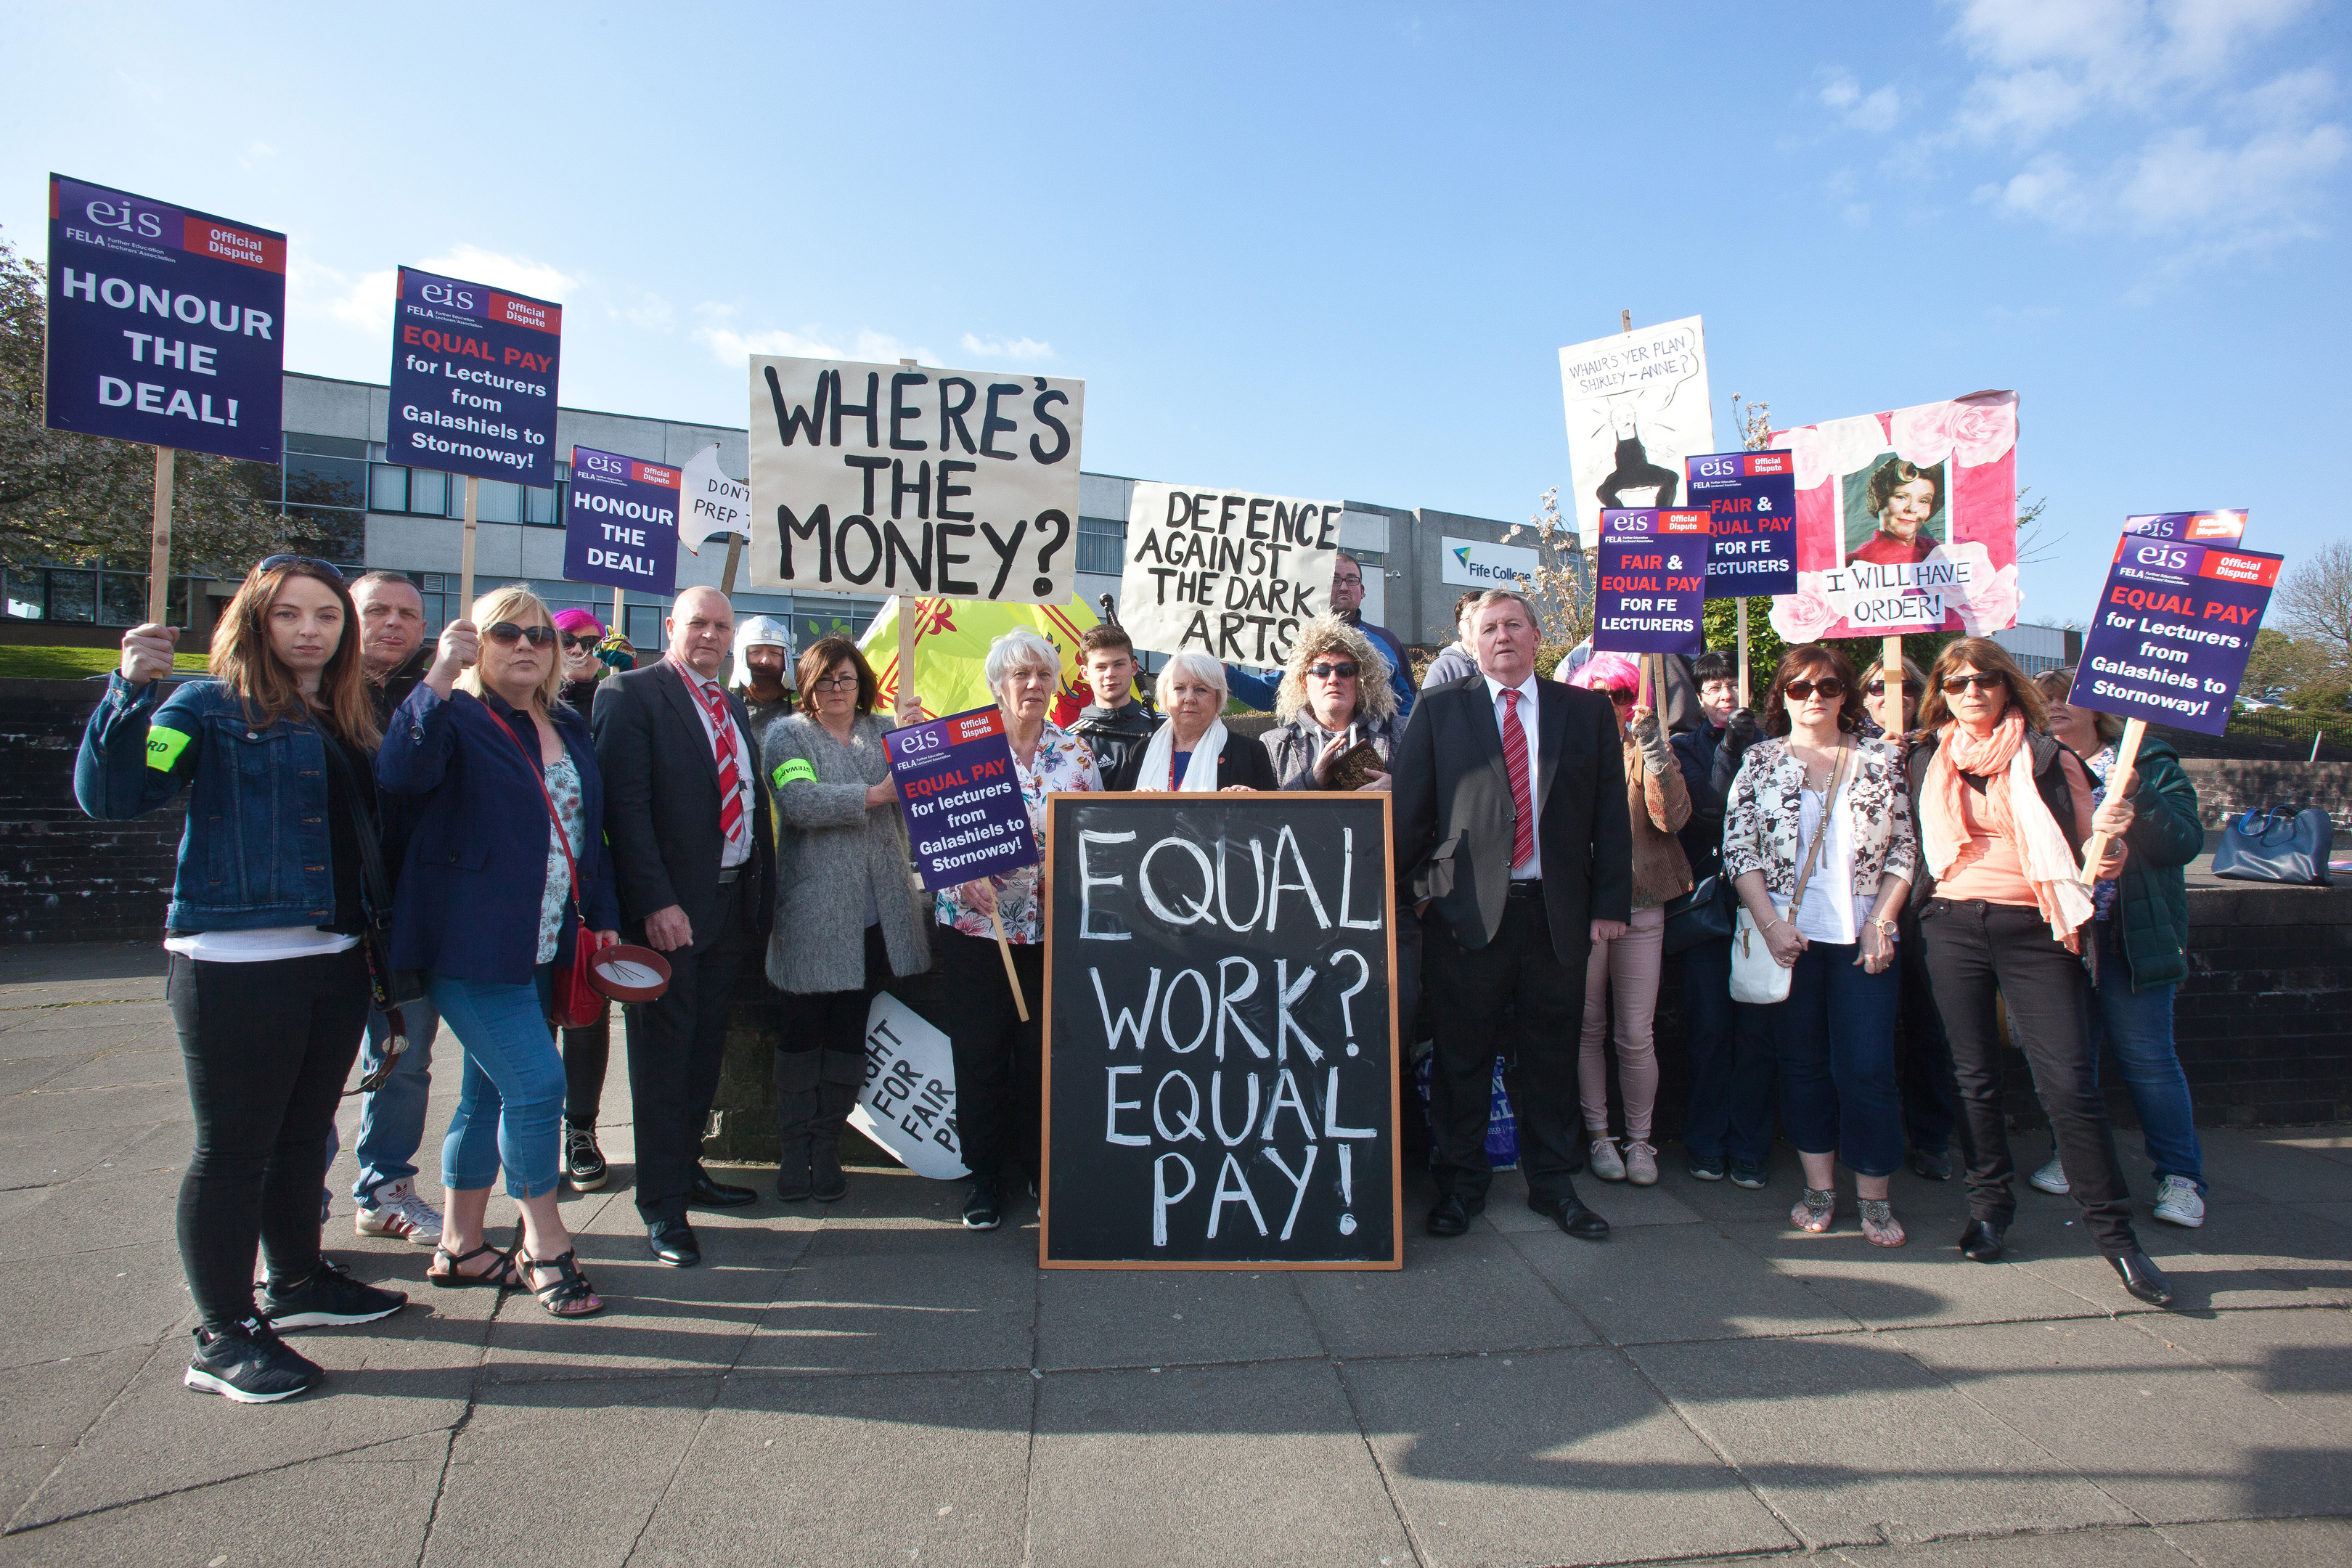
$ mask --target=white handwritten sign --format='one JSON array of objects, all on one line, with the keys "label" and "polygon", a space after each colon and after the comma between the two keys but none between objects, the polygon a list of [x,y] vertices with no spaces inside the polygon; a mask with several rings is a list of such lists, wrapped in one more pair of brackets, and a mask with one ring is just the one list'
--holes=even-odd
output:
[{"label": "white handwritten sign", "polygon": [[967,1175],[958,1133],[950,1038],[887,992],[877,995],[870,1007],[866,1040],[867,1073],[849,1118],[853,1125],[918,1174],[940,1181]]},{"label": "white handwritten sign", "polygon": [[1221,660],[1264,667],[1286,663],[1303,622],[1328,610],[1344,503],[1140,481],[1133,487],[1119,602],[1121,624],[1139,649],[1165,652],[1200,651]]},{"label": "white handwritten sign", "polygon": [[719,465],[718,445],[713,443],[698,451],[682,468],[680,541],[689,552],[698,554],[700,544],[712,534],[730,534],[749,539],[751,495],[748,483],[729,479]]}]

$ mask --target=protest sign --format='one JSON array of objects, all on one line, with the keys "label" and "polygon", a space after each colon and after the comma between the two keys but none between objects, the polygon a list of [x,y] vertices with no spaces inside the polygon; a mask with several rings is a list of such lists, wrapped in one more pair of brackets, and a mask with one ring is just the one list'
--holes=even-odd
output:
[{"label": "protest sign", "polygon": [[287,247],[286,235],[52,174],[50,177],[46,408],[47,427],[266,463],[279,463]]},{"label": "protest sign", "polygon": [[678,538],[680,469],[575,445],[566,512],[565,578],[665,595],[674,591]]},{"label": "protest sign", "polygon": [[1263,667],[1285,664],[1303,622],[1328,610],[1344,503],[1139,481],[1133,486],[1119,600],[1120,623],[1138,648],[1160,652],[1199,651],[1223,661]]},{"label": "protest sign", "polygon": [[1706,510],[1632,509],[1603,511],[1599,540],[1593,647],[1601,651],[1696,655],[1704,650],[1704,606],[1706,595],[1711,518]]},{"label": "protest sign", "polygon": [[2123,535],[2178,541],[2202,545],[2231,545],[2242,541],[2250,517],[2245,509],[2135,515],[2126,518]]},{"label": "protest sign", "polygon": [[2084,636],[2074,691],[2075,700],[2098,710],[2216,735],[2222,734],[2283,558],[2233,548],[2210,547],[2128,532],[2120,541],[2090,627]]},{"label": "protest sign", "polygon": [[1402,1266],[1389,795],[1328,793],[1152,795],[1054,795],[1049,805],[1045,973],[1045,1167],[1039,1260],[1043,1268],[1394,1268]]},{"label": "protest sign", "polygon": [[848,1120],[856,1129],[920,1176],[949,1181],[968,1174],[961,1152],[950,1039],[898,999],[884,991],[872,999],[865,1039],[867,1070]]},{"label": "protest sign", "polygon": [[751,496],[749,484],[728,478],[719,465],[719,446],[714,442],[697,452],[685,465],[680,489],[680,541],[689,552],[698,555],[700,545],[716,533],[749,539]]},{"label": "protest sign", "polygon": [[1442,535],[1440,563],[1442,582],[1449,585],[1483,588],[1528,588],[1535,580],[1541,558],[1536,549]]},{"label": "protest sign", "polygon": [[1775,599],[1770,624],[1786,642],[1953,630],[1982,636],[2015,625],[2020,597],[2016,564],[2016,393],[2001,391],[1771,433],[1769,443],[1791,453],[1797,472],[1796,589]]},{"label": "protest sign", "polygon": [[387,428],[387,458],[474,478],[545,487],[553,485],[562,307],[554,303],[402,267],[398,274]]},{"label": "protest sign", "polygon": [[1685,458],[1714,450],[1702,319],[1693,316],[1562,348],[1559,352],[1577,531],[1585,541],[1598,537],[1602,510],[1666,508],[1687,504],[1683,492]]},{"label": "protest sign", "polygon": [[[887,731],[883,739],[908,827],[915,871],[925,889],[933,890],[985,877],[1004,875],[1037,861],[1035,845],[1012,757],[1001,709],[993,705]],[[779,789],[789,782],[788,770],[810,766],[797,760],[782,764],[773,782]]]},{"label": "protest sign", "polygon": [[1706,597],[1738,598],[1794,593],[1797,586],[1794,460],[1790,451],[1762,451],[1703,455],[1686,459],[1689,504],[1708,508],[1711,522]]},{"label": "protest sign", "polygon": [[749,363],[752,585],[763,589],[936,593],[944,597],[1057,605],[1071,596],[1085,384],[1079,380],[754,355]]},{"label": "protest sign", "polygon": [[[1075,596],[1064,606],[900,597],[887,602],[858,642],[877,679],[877,709],[899,709],[898,615],[906,607],[914,618],[913,693],[921,699],[915,718],[929,718],[994,702],[984,671],[987,650],[996,637],[1019,626],[1038,631],[1055,646],[1062,662],[1048,715],[1050,721],[1066,727],[1090,701],[1078,659],[1078,640],[1084,631],[1098,623],[1095,614]],[[823,615],[795,614],[794,621],[804,638],[825,634]]]}]

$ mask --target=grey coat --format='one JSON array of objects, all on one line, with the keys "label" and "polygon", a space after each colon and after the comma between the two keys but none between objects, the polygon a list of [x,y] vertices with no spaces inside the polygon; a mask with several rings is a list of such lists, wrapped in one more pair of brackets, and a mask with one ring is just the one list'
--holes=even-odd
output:
[{"label": "grey coat", "polygon": [[930,964],[929,940],[909,870],[909,846],[900,813],[895,805],[867,807],[864,791],[889,776],[881,721],[870,714],[858,717],[846,749],[815,719],[796,714],[772,724],[763,742],[763,765],[773,790],[782,838],[778,855],[778,907],[771,932],[765,973],[785,993],[804,994],[860,990],[864,984],[864,933],[867,888],[871,886],[893,973],[900,977],[927,971]]},{"label": "grey coat", "polygon": [[[1281,791],[1304,791],[1320,789],[1315,776],[1315,761],[1331,736],[1321,729],[1310,711],[1301,711],[1290,723],[1267,730],[1260,739],[1272,762]],[[1393,715],[1376,721],[1364,721],[1362,738],[1370,742],[1385,762],[1392,760],[1403,726]]]}]

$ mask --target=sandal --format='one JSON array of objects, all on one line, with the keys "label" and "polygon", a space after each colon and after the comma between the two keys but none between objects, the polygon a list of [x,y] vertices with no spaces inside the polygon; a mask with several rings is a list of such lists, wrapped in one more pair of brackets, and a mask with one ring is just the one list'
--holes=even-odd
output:
[{"label": "sandal", "polygon": [[1875,1246],[1895,1247],[1905,1245],[1907,1236],[1899,1221],[1893,1215],[1890,1199],[1859,1199],[1860,1227],[1866,1240]]},{"label": "sandal", "polygon": [[578,1266],[575,1249],[548,1259],[520,1258],[527,1279],[530,1270],[555,1269],[558,1279],[546,1286],[527,1286],[551,1315],[566,1318],[589,1316],[603,1310],[604,1303],[597,1297]]},{"label": "sandal", "polygon": [[[441,1288],[488,1286],[503,1290],[522,1288],[524,1280],[516,1274],[516,1259],[521,1247],[520,1239],[513,1247],[500,1251],[486,1242],[463,1255],[455,1255],[445,1247],[436,1247],[426,1276],[428,1282]],[[468,1271],[464,1266],[485,1256],[497,1259],[495,1264],[477,1271]]]},{"label": "sandal", "polygon": [[1835,1215],[1836,1203],[1834,1190],[1819,1190],[1804,1188],[1800,1202],[1792,1207],[1790,1215],[1791,1225],[1801,1231],[1812,1234],[1823,1234],[1831,1229]]}]

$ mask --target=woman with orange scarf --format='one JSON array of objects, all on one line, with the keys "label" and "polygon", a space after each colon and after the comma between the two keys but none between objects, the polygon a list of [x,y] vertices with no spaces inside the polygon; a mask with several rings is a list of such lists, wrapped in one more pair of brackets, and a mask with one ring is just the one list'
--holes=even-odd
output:
[{"label": "woman with orange scarf", "polygon": [[2086,1226],[2132,1296],[2159,1307],[2171,1303],[2170,1285],[2142,1249],[2131,1225],[2128,1193],[2096,1079],[2086,958],[2095,962],[2095,948],[2081,940],[2095,904],[2081,876],[2080,847],[2095,831],[2111,836],[2097,875],[2112,879],[2125,864],[2121,836],[2131,823],[2128,777],[2094,815],[2091,781],[2079,758],[2048,735],[2043,698],[2005,651],[1988,638],[1964,637],[1944,647],[1932,670],[1908,763],[1921,855],[1912,891],[1936,1001],[1952,1041],[1957,1075],[1975,1146],[1969,1163],[1970,1218],[1959,1239],[1960,1251],[1979,1263],[1999,1258],[2014,1210],[1996,1002],[2003,1002],[2019,1044],[2028,1057]]}]

